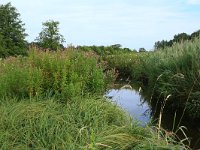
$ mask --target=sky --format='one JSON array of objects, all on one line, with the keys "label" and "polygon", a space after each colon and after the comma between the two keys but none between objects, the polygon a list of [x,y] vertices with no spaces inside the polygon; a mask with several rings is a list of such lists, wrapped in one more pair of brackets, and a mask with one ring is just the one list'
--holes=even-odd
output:
[{"label": "sky", "polygon": [[26,39],[30,42],[34,41],[41,31],[42,29],[42,23],[49,20],[59,21],[60,33],[65,37],[66,41],[65,46],[69,44],[75,45],[104,45],[121,44],[122,46],[137,50],[142,47],[148,50],[153,49],[154,43],[161,40],[171,40],[175,34],[184,32],[189,34],[200,29],[200,0],[35,0],[31,1],[25,0],[1,0],[0,4],[5,4],[9,2],[15,7],[21,15],[20,17],[25,25],[26,32],[29,36]]}]

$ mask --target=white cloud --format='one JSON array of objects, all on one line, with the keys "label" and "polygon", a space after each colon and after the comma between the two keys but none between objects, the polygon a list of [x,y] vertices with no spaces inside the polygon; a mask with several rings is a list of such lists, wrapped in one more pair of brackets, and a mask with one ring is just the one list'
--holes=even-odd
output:
[{"label": "white cloud", "polygon": [[200,4],[200,0],[188,0],[188,3],[194,5]]}]

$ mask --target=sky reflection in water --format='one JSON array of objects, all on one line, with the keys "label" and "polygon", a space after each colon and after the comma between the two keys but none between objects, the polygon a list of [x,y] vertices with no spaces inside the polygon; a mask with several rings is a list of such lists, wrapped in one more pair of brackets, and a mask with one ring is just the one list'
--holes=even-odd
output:
[{"label": "sky reflection in water", "polygon": [[113,102],[117,102],[115,103],[120,106],[126,111],[135,119],[136,119],[142,123],[143,125],[149,122],[150,120],[150,116],[149,107],[147,103],[142,101],[140,94],[136,91],[131,89],[112,89],[108,91],[105,96],[112,99]]}]

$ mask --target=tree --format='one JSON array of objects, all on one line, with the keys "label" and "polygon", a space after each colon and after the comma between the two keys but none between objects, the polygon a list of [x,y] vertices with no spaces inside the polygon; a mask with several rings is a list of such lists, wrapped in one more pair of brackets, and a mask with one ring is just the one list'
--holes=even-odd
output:
[{"label": "tree", "polygon": [[25,39],[25,38],[27,35],[25,32],[24,25],[20,19],[20,14],[18,13],[16,8],[11,5],[11,3],[8,3],[4,5],[0,5],[0,57],[14,56],[19,55],[25,55],[27,52],[27,43]]},{"label": "tree", "polygon": [[200,30],[193,32],[190,37],[192,40],[196,38],[199,38],[200,36]]},{"label": "tree", "polygon": [[166,41],[164,40],[155,42],[154,47],[155,50],[165,49],[163,48],[168,47],[172,47],[173,45],[173,44],[177,43],[181,43],[181,42],[193,40],[197,38],[200,38],[200,30],[196,30],[198,31],[194,32],[190,35],[189,35],[186,33],[180,33],[176,35],[175,34],[173,39],[168,41],[166,39]]},{"label": "tree", "polygon": [[49,20],[51,21],[47,21],[43,23],[43,28],[41,32],[39,33],[39,37],[36,38],[36,42],[38,42],[40,47],[44,49],[49,49],[54,51],[59,49],[63,48],[62,45],[65,41],[64,37],[59,32],[59,27],[58,29],[59,22],[57,21]]},{"label": "tree", "polygon": [[140,47],[139,52],[146,52],[146,49],[145,48],[141,48]]},{"label": "tree", "polygon": [[167,47],[171,45],[171,41],[169,42],[165,40],[161,40],[163,41],[159,41],[155,42],[154,46],[155,50],[161,49],[165,49],[163,48]]},{"label": "tree", "polygon": [[5,48],[6,44],[4,40],[2,35],[0,33],[0,58],[6,58],[4,57],[8,56],[8,51],[6,47]]},{"label": "tree", "polygon": [[123,46],[120,44],[115,44],[110,46],[114,49],[119,49]]},{"label": "tree", "polygon": [[184,41],[189,40],[190,36],[188,34],[184,33],[180,33],[176,35],[175,34],[173,41],[179,43]]}]

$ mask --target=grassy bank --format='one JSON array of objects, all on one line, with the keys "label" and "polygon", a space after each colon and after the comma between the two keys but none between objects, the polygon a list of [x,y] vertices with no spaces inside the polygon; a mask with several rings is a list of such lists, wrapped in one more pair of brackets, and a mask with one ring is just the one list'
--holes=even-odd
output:
[{"label": "grassy bank", "polygon": [[156,101],[160,99],[162,103],[166,103],[166,99],[170,107],[179,108],[184,110],[184,112],[192,118],[200,118],[200,89],[199,91],[200,83],[200,46],[199,39],[195,40],[173,45],[172,47],[159,50],[152,52],[141,53],[126,55],[116,55],[106,57],[109,63],[111,68],[117,68],[122,76],[130,77],[132,81],[137,82],[144,88],[148,88],[153,97],[152,101]]},{"label": "grassy bank", "polygon": [[104,149],[117,150],[122,149],[126,150],[135,149],[187,149],[180,143],[173,142],[174,137],[166,132],[148,127],[143,127],[138,125],[137,121],[132,121],[125,112],[118,107],[107,100],[102,98],[102,95],[109,84],[112,83],[116,76],[113,70],[108,69],[106,63],[101,60],[98,56],[93,53],[88,53],[67,49],[66,51],[48,52],[43,52],[36,50],[30,50],[28,57],[11,57],[0,61],[0,113],[1,117],[0,122],[0,149],[67,149],[71,150],[84,149]]},{"label": "grassy bank", "polygon": [[1,149],[67,149],[71,150],[84,149],[111,149],[109,150],[129,149],[179,149],[184,146],[169,144],[173,141],[170,136],[165,135],[158,138],[157,133],[148,127],[142,128],[136,123],[132,123],[128,117],[116,106],[103,99],[89,98],[85,98],[73,99],[65,104],[58,103],[56,99],[50,98],[52,99],[21,99],[20,101],[15,99],[7,99],[1,100],[0,111],[1,116],[0,123],[0,134],[1,132],[0,141]]}]

